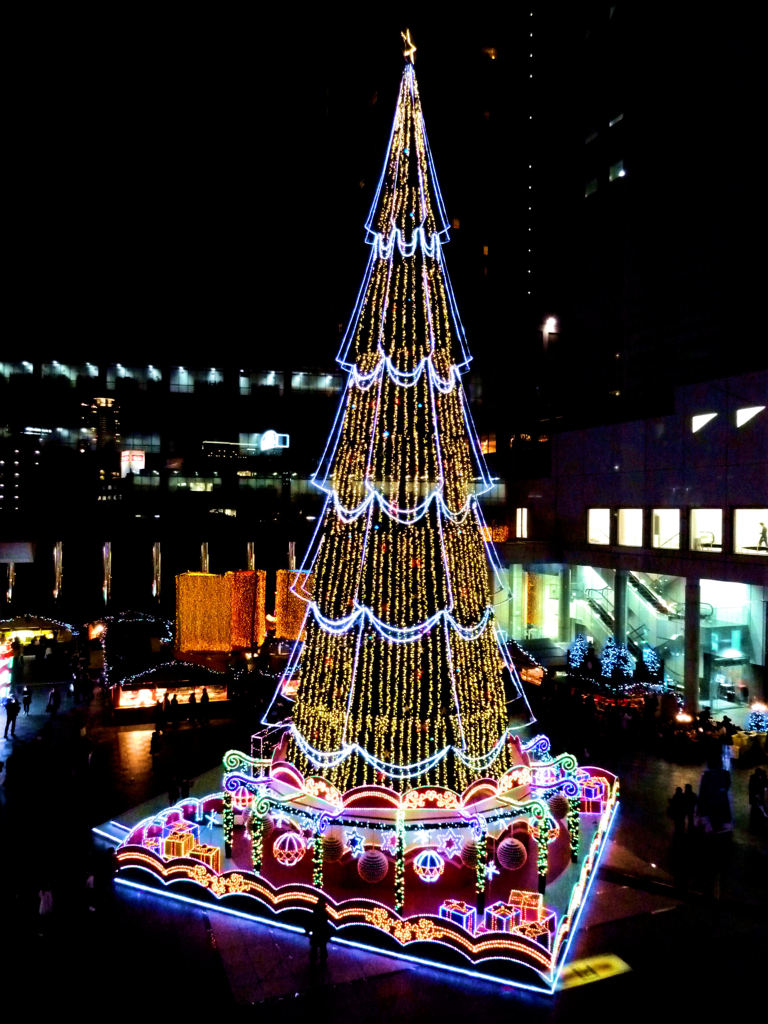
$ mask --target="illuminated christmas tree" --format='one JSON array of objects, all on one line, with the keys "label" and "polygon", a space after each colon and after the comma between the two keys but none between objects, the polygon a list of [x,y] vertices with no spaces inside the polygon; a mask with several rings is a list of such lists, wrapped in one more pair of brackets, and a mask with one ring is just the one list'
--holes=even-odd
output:
[{"label": "illuminated christmas tree", "polygon": [[[328,497],[294,591],[308,602],[305,644],[297,644],[283,680],[299,681],[286,758],[307,774],[320,774],[341,789],[377,782],[399,789],[417,785],[440,785],[461,790],[477,777],[498,777],[519,761],[519,747],[510,741],[510,733],[533,719],[514,668],[498,635],[493,607],[494,553],[477,498],[494,486],[476,436],[461,379],[471,361],[443,258],[448,226],[424,126],[411,49],[406,61],[384,168],[365,227],[371,252],[357,301],[337,358],[349,377],[315,482]],[[505,679],[517,695],[508,706]]]},{"label": "illuminated christmas tree", "polygon": [[307,603],[304,633],[295,622],[297,640],[277,693],[296,696],[292,720],[271,756],[263,756],[264,733],[255,735],[252,753],[226,752],[222,792],[187,800],[131,827],[119,842],[120,875],[154,876],[157,890],[173,897],[176,883],[198,885],[202,900],[237,901],[238,910],[295,930],[320,901],[345,941],[549,993],[554,991],[616,811],[619,782],[601,768],[581,767],[570,753],[553,754],[544,735],[520,742],[513,732],[533,718],[495,624],[492,581],[497,563],[477,499],[493,486],[474,432],[460,378],[470,361],[441,253],[448,229],[423,124],[408,35],[408,51],[386,162],[366,226],[372,254],[338,358],[349,378],[315,481],[328,498],[293,591]]}]

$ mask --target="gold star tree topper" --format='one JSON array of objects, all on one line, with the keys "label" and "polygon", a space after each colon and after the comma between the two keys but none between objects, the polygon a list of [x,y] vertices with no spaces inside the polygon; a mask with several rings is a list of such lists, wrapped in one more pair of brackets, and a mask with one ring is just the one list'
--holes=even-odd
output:
[{"label": "gold star tree topper", "polygon": [[406,28],[405,32],[401,32],[401,38],[402,38],[406,48],[403,55],[410,63],[414,63],[414,58],[416,50],[416,47],[411,38],[410,29]]}]

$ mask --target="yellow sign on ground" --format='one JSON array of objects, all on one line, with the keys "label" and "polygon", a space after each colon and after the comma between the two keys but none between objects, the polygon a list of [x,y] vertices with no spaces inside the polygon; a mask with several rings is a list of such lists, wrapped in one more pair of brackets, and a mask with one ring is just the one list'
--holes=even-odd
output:
[{"label": "yellow sign on ground", "polygon": [[631,969],[623,960],[612,954],[604,954],[576,961],[565,966],[560,976],[558,989],[564,989],[586,984],[630,971]]}]

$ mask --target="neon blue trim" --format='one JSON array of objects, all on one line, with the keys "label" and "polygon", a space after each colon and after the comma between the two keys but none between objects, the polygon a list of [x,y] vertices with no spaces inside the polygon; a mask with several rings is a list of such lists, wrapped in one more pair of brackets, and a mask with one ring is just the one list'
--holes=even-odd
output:
[{"label": "neon blue trim", "polygon": [[602,840],[595,855],[593,869],[573,920],[570,925],[568,938],[566,940],[564,948],[554,969],[552,982],[554,991],[558,980],[567,959],[571,944],[578,930],[578,923],[585,906],[587,905],[592,886],[597,875],[604,848],[609,836],[620,803],[617,798],[614,806]]},{"label": "neon blue trim", "polygon": [[[553,994],[554,988],[541,987],[444,963],[438,960],[430,960],[344,938],[334,935],[328,941],[379,955],[387,956],[421,965],[503,985],[549,995]],[[117,884],[135,890],[148,893],[162,899],[168,899],[199,907],[207,911],[248,920],[271,927],[276,927],[297,934],[306,935],[304,928],[274,919],[269,919],[232,908],[196,899],[165,889],[144,885],[118,876],[115,880]],[[535,969],[519,961],[513,960],[517,963],[535,973]],[[158,878],[162,885],[166,885],[165,881]]]}]

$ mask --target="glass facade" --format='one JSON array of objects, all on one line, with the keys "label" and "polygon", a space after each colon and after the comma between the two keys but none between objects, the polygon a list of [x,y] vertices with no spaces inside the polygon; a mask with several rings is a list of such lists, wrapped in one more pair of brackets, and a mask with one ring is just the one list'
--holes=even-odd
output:
[{"label": "glass facade", "polygon": [[768,556],[768,508],[746,508],[734,510],[734,532],[733,536],[734,554],[760,554]]},{"label": "glass facade", "polygon": [[680,549],[680,510],[676,508],[657,508],[652,510],[652,534],[651,539],[653,548],[674,549]]},{"label": "glass facade", "polygon": [[621,508],[618,513],[618,544],[625,546],[642,546],[643,540],[643,508]]},{"label": "glass facade", "polygon": [[690,549],[698,551],[717,550],[722,550],[722,539],[723,517],[722,509],[716,508],[691,508],[690,513]]},{"label": "glass facade", "polygon": [[588,542],[591,544],[610,544],[610,509],[606,508],[593,508],[588,510]]},{"label": "glass facade", "polygon": [[[519,640],[533,655],[544,651],[551,660],[556,647],[563,657],[553,663],[564,665],[567,648],[577,633],[585,635],[600,654],[609,636],[615,636],[615,592],[618,577],[614,569],[587,565],[510,565],[502,571],[502,586],[495,596],[495,611],[503,632]],[[700,653],[698,670],[701,702],[722,708],[724,702],[743,702],[761,692],[761,667],[765,662],[765,606],[768,590],[756,585],[701,579],[700,584]],[[683,695],[685,674],[686,580],[683,576],[628,571],[626,587],[626,642],[632,656],[638,660],[645,649],[651,648],[663,665],[665,683]]]}]

